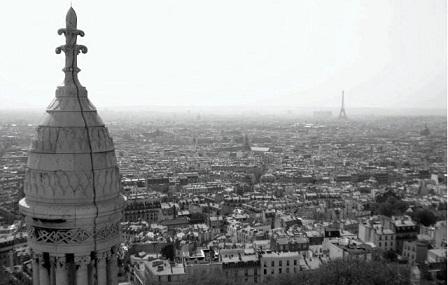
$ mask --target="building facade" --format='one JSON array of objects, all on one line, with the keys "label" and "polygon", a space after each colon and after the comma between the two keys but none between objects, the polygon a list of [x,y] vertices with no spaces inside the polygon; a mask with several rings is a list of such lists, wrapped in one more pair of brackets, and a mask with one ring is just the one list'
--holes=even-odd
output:
[{"label": "building facade", "polygon": [[266,253],[262,254],[260,258],[261,272],[261,281],[269,280],[269,278],[276,278],[282,275],[287,275],[297,273],[302,270],[300,262],[302,256],[297,252],[276,252],[272,253]]}]

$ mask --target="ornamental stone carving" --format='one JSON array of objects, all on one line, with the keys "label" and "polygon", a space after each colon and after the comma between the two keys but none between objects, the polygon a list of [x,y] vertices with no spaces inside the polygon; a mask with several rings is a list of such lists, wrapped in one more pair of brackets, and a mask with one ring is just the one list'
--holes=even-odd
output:
[{"label": "ornamental stone carving", "polygon": [[41,265],[44,265],[45,264],[44,257],[43,253],[34,253],[34,257],[37,262]]},{"label": "ornamental stone carving", "polygon": [[91,234],[87,231],[79,228],[66,230],[60,229],[47,229],[36,227],[32,227],[30,231],[29,236],[33,239],[38,242],[57,244],[67,244],[80,243],[90,238]]},{"label": "ornamental stone carving", "polygon": [[41,258],[43,258],[43,255],[38,253],[36,253],[32,251],[31,252],[32,258],[34,262],[38,263]]},{"label": "ornamental stone carving", "polygon": [[[25,175],[24,191],[27,196],[31,197],[35,197],[35,199],[44,200],[48,197],[55,199],[59,197],[69,203],[77,199],[89,199],[93,197],[94,190],[92,186],[93,184],[93,176],[92,171],[54,171],[52,172],[27,169]],[[108,196],[119,193],[119,171],[117,167],[94,171],[95,177],[95,188],[96,194]]]},{"label": "ornamental stone carving", "polygon": [[104,240],[108,239],[108,238],[117,236],[118,235],[120,231],[120,227],[119,224],[109,224],[97,231],[97,239]]},{"label": "ornamental stone carving", "polygon": [[[94,232],[93,228],[87,229],[80,228],[70,229],[61,229],[45,228],[33,226],[28,226],[27,229],[29,239],[33,240],[40,243],[61,244],[78,244],[88,240],[94,237]],[[120,231],[119,222],[114,224],[108,224],[96,230],[96,240],[98,241],[107,240],[115,237],[119,235]]]},{"label": "ornamental stone carving", "polygon": [[66,265],[66,261],[65,257],[59,256],[55,257],[54,256],[54,261],[57,269],[65,269]]},{"label": "ornamental stone carving", "polygon": [[114,149],[113,141],[106,127],[89,127],[88,132],[89,138],[87,138],[87,131],[85,127],[74,127],[70,128],[60,127],[52,127],[40,126],[37,130],[37,136],[33,139],[31,147],[31,152],[44,153],[89,153],[91,147],[93,152],[113,151]]},{"label": "ornamental stone carving", "polygon": [[47,262],[45,261],[44,256],[42,253],[40,253],[37,255],[39,260],[39,264],[41,267],[45,267],[48,266]]},{"label": "ornamental stone carving", "polygon": [[73,111],[81,111],[81,107],[83,111],[96,111],[95,106],[88,99],[85,93],[84,97],[80,93],[80,100],[73,96],[69,96],[63,93],[59,94],[56,91],[56,97],[50,104],[47,108],[47,111],[53,112],[70,110]]},{"label": "ornamental stone carving", "polygon": [[91,189],[92,179],[92,175],[91,171],[78,171],[74,172],[62,171],[58,171],[50,172],[27,169],[25,176],[24,190],[26,195],[43,197],[50,196],[55,198],[59,196],[70,199],[77,198],[89,198],[91,194],[89,195],[88,189]]},{"label": "ornamental stone carving", "polygon": [[75,256],[75,258],[74,260],[76,265],[80,267],[87,266],[91,261],[90,256]]},{"label": "ornamental stone carving", "polygon": [[108,258],[109,259],[111,255],[110,251],[100,251],[102,252],[97,252],[96,259],[100,262],[106,262]]}]

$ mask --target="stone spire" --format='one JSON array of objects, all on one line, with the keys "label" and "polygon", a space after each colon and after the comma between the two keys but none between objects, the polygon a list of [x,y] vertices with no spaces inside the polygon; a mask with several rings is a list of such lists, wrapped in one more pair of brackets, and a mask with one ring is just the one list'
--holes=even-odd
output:
[{"label": "stone spire", "polygon": [[77,75],[80,70],[77,66],[77,57],[80,52],[87,53],[87,47],[83,45],[77,45],[77,37],[78,35],[82,37],[84,36],[84,32],[77,29],[77,16],[75,11],[71,6],[67,13],[66,18],[66,28],[62,28],[58,30],[58,35],[64,34],[66,39],[66,44],[56,48],[56,53],[60,54],[62,50],[65,54],[65,66],[63,70],[65,72],[65,76],[64,85],[67,86],[74,85],[72,84],[80,85],[78,79]]},{"label": "stone spire", "polygon": [[77,29],[77,18],[74,9],[70,8],[66,17],[66,27],[58,30],[58,34],[65,34],[66,43],[56,49],[56,53],[65,52],[64,84],[56,88],[56,96],[47,109],[44,118],[37,128],[37,133],[32,142],[26,167],[24,188],[25,198],[20,201],[20,210],[25,216],[28,232],[28,243],[33,255],[33,285],[56,284],[60,285],[71,284],[117,284],[117,253],[120,242],[120,222],[124,199],[120,192],[120,177],[117,165],[113,141],[93,104],[88,100],[86,88],[80,85],[78,78],[77,56],[80,52],[87,53],[87,47],[77,44],[77,36],[84,36],[84,32]]}]

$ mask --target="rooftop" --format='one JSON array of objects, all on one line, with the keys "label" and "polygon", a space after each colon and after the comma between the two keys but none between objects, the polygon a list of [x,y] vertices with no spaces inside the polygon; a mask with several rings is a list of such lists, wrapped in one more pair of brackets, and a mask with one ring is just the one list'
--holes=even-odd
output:
[{"label": "rooftop", "polygon": [[156,259],[158,260],[149,261],[145,261],[145,265],[146,269],[150,271],[152,274],[157,275],[180,275],[185,274],[184,266],[181,264],[175,264],[173,267],[168,261],[164,260]]}]

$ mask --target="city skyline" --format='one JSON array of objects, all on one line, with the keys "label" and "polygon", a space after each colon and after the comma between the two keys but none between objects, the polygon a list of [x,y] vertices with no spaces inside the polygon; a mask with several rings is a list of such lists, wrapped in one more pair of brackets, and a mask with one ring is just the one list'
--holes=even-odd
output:
[{"label": "city skyline", "polygon": [[[45,27],[36,24],[25,31],[28,43],[14,42],[14,53],[28,51],[18,61],[4,67],[8,75],[24,77],[23,90],[36,83],[47,83],[47,68],[63,69],[63,82],[52,92],[33,99],[46,98],[47,108],[29,107],[34,103],[29,94],[14,99],[28,100],[28,105],[17,103],[14,110],[7,110],[8,98],[1,98],[0,115],[0,285],[70,285],[271,284],[447,284],[447,118],[442,106],[430,108],[421,102],[435,100],[431,97],[391,97],[386,107],[380,95],[367,98],[354,97],[355,89],[341,88],[337,106],[328,98],[301,98],[301,105],[283,97],[253,96],[234,102],[212,96],[207,100],[188,94],[189,87],[177,84],[190,78],[216,77],[219,73],[215,63],[208,74],[200,72],[171,78],[167,94],[159,94],[148,105],[143,93],[138,93],[139,82],[158,68],[168,68],[190,48],[201,55],[193,46],[172,47],[168,42],[160,42],[159,67],[145,68],[152,50],[127,31],[135,19],[130,17],[126,27],[120,27],[116,21],[83,24],[83,12],[79,20],[73,6],[69,6],[63,24],[53,28],[62,39],[49,50],[66,59],[56,68],[48,61],[40,71],[36,69],[46,56],[27,57],[41,47],[33,36],[37,30],[42,32],[43,47],[47,47]],[[255,80],[268,69],[252,74],[249,67],[240,73],[221,73],[218,81],[204,82],[201,87],[223,88],[219,83],[246,78],[238,76],[251,74],[253,86],[277,88],[295,75],[293,58],[278,75],[278,83],[266,79],[266,86]],[[407,64],[409,73],[396,82],[395,90],[408,91],[424,83],[407,79],[421,73],[425,79],[436,77],[431,60],[425,57]],[[344,64],[320,71],[330,81],[344,73]],[[382,69],[379,88],[368,89],[376,92],[398,78]],[[276,27],[261,26],[260,31],[267,32],[272,50],[277,44]],[[311,73],[304,86],[320,80],[329,91],[340,88]],[[204,64],[191,58],[197,65],[190,67],[186,61],[179,62],[178,74]],[[372,8],[372,0],[347,6],[339,2],[335,7]],[[362,63],[362,73],[352,78],[366,80],[373,67]],[[297,5],[321,11],[329,6],[301,2]],[[253,7],[284,9],[273,2],[264,2]],[[105,20],[118,19],[105,5],[102,10]],[[147,83],[149,94],[161,83],[151,78]],[[123,73],[123,90],[110,88]],[[174,32],[188,39],[189,24]],[[46,5],[37,5],[31,16],[21,15],[29,21]],[[107,102],[97,86],[109,88]],[[86,78],[78,78],[79,66],[87,71]],[[122,104],[111,109],[117,93]],[[81,40],[94,26],[92,36],[88,41]],[[249,58],[244,55],[235,61],[244,65]],[[244,30],[248,27],[236,21],[231,24]],[[176,98],[166,95],[176,89],[180,91]],[[172,58],[167,54],[175,49],[181,51]],[[104,53],[90,52],[91,46],[101,49]],[[95,71],[104,56],[102,72]],[[28,69],[14,70],[26,61]],[[423,109],[411,106],[420,99]],[[278,10],[269,9],[266,14],[277,15]],[[205,42],[191,40],[195,47]],[[412,69],[421,60],[422,69]],[[356,107],[361,101],[370,108]],[[353,68],[358,59],[346,63]],[[372,29],[382,26],[377,23],[370,23]],[[83,61],[93,56],[100,61]],[[165,1],[158,8],[173,5]],[[0,82],[0,92],[8,88]],[[405,99],[409,106],[396,103]],[[150,35],[153,27],[144,25]],[[163,27],[167,40],[173,40]],[[227,54],[218,60],[226,62]],[[126,5],[131,10],[139,5]],[[244,14],[244,9],[231,12]],[[231,85],[236,90],[244,85]],[[186,8],[184,14],[193,17]],[[175,19],[175,11],[168,12]]]},{"label": "city skyline", "polygon": [[[120,5],[116,3],[74,1],[73,6],[82,13],[82,28],[92,31],[78,42],[89,45],[90,57],[80,60],[81,80],[95,97],[98,105],[107,108],[139,106],[194,108],[218,108],[222,106],[237,107],[241,109],[298,108],[332,108],[336,113],[340,106],[340,92],[345,89],[347,112],[355,108],[402,109],[422,109],[429,113],[434,109],[446,110],[446,2],[434,0],[428,1],[380,1],[355,1],[286,2],[280,5],[270,1],[219,4],[200,1],[185,3],[166,2],[162,3],[136,2],[132,5]],[[62,60],[51,52],[59,39],[52,28],[64,19],[60,16],[70,3],[64,2],[40,1],[27,3],[27,9],[16,3],[3,4],[0,23],[15,29],[5,29],[4,38],[15,44],[2,46],[0,56],[0,88],[1,110],[22,107],[43,109],[54,94],[53,86],[63,79],[58,67]],[[28,50],[29,42],[35,43],[32,52]],[[128,99],[122,103],[123,95]]]}]

